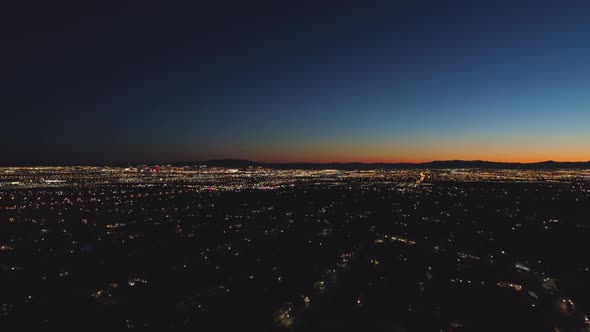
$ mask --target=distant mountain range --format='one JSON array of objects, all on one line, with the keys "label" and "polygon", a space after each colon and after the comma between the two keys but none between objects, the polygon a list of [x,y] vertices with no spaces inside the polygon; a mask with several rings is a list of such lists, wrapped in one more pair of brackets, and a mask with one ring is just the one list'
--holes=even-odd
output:
[{"label": "distant mountain range", "polygon": [[[342,170],[391,169],[404,169],[413,168],[436,169],[474,168],[491,169],[590,169],[590,161],[584,162],[562,162],[548,161],[532,163],[492,162],[479,160],[471,161],[457,160],[439,161],[435,161],[420,163],[363,163],[359,162],[341,163],[305,163],[301,162],[287,163],[265,163],[236,159],[223,159],[221,160],[213,160],[197,163],[211,167],[245,168],[250,167],[264,167],[278,169],[338,169]],[[184,165],[190,164],[186,162]]]},{"label": "distant mountain range", "polygon": [[[491,169],[590,169],[590,161],[584,162],[562,162],[548,161],[532,163],[494,162],[480,160],[470,161],[459,160],[435,161],[420,163],[364,163],[360,162],[340,163],[307,163],[303,162],[281,163],[267,163],[238,159],[221,159],[219,160],[195,161],[164,163],[179,166],[187,166],[204,165],[211,167],[243,168],[254,167],[263,167],[277,169],[328,169],[351,170],[384,169],[406,169],[413,168],[436,169],[474,168]],[[94,163],[48,162],[36,160],[37,161],[0,161],[0,167],[19,166],[53,166],[84,165],[103,166],[100,164]],[[108,166],[124,166],[142,164],[157,164],[159,163],[109,163]]]}]

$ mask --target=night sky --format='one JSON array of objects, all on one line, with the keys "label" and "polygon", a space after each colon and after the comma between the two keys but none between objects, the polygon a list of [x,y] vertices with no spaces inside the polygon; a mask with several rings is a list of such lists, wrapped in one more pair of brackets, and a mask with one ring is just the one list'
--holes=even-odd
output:
[{"label": "night sky", "polygon": [[310,1],[229,2],[79,1],[70,3],[17,1],[0,9],[0,124],[0,160],[35,160],[81,162],[182,161],[233,158],[267,161],[411,162],[454,159],[531,162],[545,160],[590,161],[590,1],[356,1]]}]

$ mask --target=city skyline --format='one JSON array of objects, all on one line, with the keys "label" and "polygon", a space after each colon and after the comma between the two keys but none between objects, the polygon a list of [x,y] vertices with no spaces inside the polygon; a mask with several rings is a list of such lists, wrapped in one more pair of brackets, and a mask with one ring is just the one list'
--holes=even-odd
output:
[{"label": "city skyline", "polygon": [[590,0],[388,0],[120,1],[12,1],[1,8],[0,20],[0,331],[110,331],[123,330],[186,331],[344,332],[375,331],[521,332],[526,331],[590,332],[590,256],[581,251],[590,233]]}]

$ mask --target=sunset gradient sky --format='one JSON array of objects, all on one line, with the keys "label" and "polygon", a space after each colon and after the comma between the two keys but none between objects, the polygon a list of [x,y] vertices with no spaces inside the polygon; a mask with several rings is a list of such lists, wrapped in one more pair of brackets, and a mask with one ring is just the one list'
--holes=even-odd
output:
[{"label": "sunset gradient sky", "polygon": [[179,161],[233,158],[278,162],[415,162],[452,159],[529,162],[546,160],[567,161],[589,161],[590,157],[590,1],[504,1],[244,1],[238,2],[196,1],[189,7],[154,1],[122,2],[17,4],[2,13],[1,72],[0,107],[3,119],[0,134],[1,160],[114,161]]}]

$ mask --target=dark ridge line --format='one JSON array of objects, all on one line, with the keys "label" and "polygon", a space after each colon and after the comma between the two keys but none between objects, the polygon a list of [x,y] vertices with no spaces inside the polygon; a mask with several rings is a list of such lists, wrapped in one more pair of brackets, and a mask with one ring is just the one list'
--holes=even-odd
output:
[{"label": "dark ridge line", "polygon": [[142,165],[150,165],[197,166],[236,168],[261,167],[275,169],[326,169],[349,170],[392,169],[458,169],[462,168],[469,169],[579,169],[590,169],[590,161],[582,162],[557,162],[552,160],[532,163],[506,162],[495,162],[479,160],[466,161],[464,160],[447,160],[418,163],[385,163],[341,162],[316,163],[306,162],[269,163],[238,159],[216,159],[218,160],[173,162],[141,162],[125,163],[121,162],[111,163],[83,162],[68,162],[35,160],[29,161],[0,161],[0,167],[53,166],[109,166],[122,167]]}]

